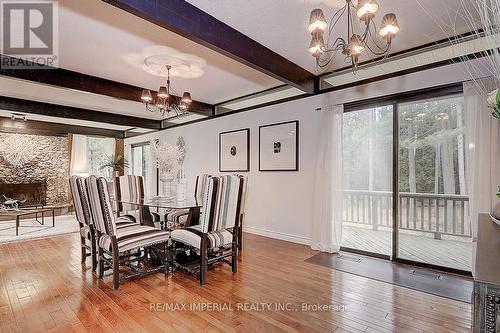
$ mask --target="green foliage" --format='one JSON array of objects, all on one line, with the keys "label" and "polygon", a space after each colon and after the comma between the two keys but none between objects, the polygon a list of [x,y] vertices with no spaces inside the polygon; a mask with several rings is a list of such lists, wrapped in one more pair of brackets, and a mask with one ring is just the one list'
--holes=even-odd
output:
[{"label": "green foliage", "polygon": [[[414,155],[415,179],[416,188],[412,190],[421,193],[445,193],[443,174],[447,176],[448,184],[455,185],[453,193],[460,193],[459,158],[463,159],[464,154],[463,139],[464,129],[463,125],[464,119],[461,109],[462,97],[447,98],[415,103],[398,104],[399,118],[399,166],[400,192],[410,192],[410,154]],[[392,105],[368,110],[355,111],[344,114],[344,170],[345,188],[355,190],[369,190],[369,182],[373,191],[392,191],[393,129],[393,118]],[[445,166],[442,171],[436,173],[436,166],[437,162]]]},{"label": "green foliage", "polygon": [[104,164],[99,168],[102,170],[106,168],[110,168],[114,171],[123,171],[124,169],[129,167],[129,163],[128,162],[124,157],[120,155],[116,156],[114,155],[110,155],[112,156],[106,156],[104,159]]}]

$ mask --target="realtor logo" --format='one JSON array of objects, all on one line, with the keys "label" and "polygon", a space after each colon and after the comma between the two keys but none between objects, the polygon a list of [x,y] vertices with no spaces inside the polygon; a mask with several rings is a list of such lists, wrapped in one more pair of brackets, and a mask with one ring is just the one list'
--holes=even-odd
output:
[{"label": "realtor logo", "polygon": [[16,68],[20,69],[31,68],[44,68],[43,65],[47,65],[53,67],[57,67],[58,63],[58,1],[0,1],[1,5],[1,16],[2,20],[1,29],[1,53],[7,57],[2,57],[1,67],[11,69]]}]

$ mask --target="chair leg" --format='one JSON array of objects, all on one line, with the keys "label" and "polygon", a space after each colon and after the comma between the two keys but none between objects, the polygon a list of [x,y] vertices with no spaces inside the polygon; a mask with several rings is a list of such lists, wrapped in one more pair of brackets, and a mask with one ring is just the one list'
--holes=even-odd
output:
[{"label": "chair leg", "polygon": [[207,262],[208,258],[207,249],[207,240],[206,235],[203,235],[201,239],[200,250],[200,285],[203,285],[202,286],[206,284],[206,280]]},{"label": "chair leg", "polygon": [[[238,250],[241,251],[242,249],[242,228],[240,223],[238,230]],[[243,214],[240,219],[240,222],[244,221],[243,220]]]},{"label": "chair leg", "polygon": [[238,250],[239,242],[238,242],[235,240],[233,240],[232,247],[232,272],[235,273],[237,272],[237,268]]},{"label": "chair leg", "polygon": [[119,253],[116,239],[113,235],[112,244],[112,259],[113,279],[113,289],[116,290],[119,288]]},{"label": "chair leg", "polygon": [[164,245],[163,260],[164,258],[164,269],[165,279],[168,275],[169,267],[169,264],[167,256],[167,242],[165,242]]},{"label": "chair leg", "polygon": [[81,264],[85,264],[86,260],[86,258],[87,254],[85,246],[86,239],[84,237],[80,237],[81,239]]},{"label": "chair leg", "polygon": [[104,274],[104,262],[103,258],[104,254],[103,251],[100,246],[97,246],[98,250],[98,275],[100,279],[102,279]]},{"label": "chair leg", "polygon": [[92,271],[96,271],[97,267],[97,257],[96,244],[95,233],[91,233],[91,251],[92,267]]}]

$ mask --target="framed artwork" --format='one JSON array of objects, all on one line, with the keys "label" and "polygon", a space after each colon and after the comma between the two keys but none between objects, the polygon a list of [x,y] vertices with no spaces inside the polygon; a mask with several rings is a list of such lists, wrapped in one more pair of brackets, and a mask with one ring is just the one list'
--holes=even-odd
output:
[{"label": "framed artwork", "polygon": [[219,134],[219,172],[246,172],[250,170],[250,129],[246,129],[236,130],[235,131],[223,132]]},{"label": "framed artwork", "polygon": [[299,151],[299,121],[291,121],[287,122],[261,126],[259,128],[259,171],[298,171]]}]

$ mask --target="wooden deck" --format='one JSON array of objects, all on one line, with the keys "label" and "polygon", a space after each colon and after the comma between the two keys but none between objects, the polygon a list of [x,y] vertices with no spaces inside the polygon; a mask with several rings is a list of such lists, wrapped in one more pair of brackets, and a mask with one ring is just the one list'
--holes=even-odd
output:
[{"label": "wooden deck", "polygon": [[[208,272],[208,284],[201,288],[197,278],[178,272],[168,275],[156,274],[123,283],[117,291],[112,291],[110,276],[101,281],[87,267],[80,264],[80,252],[78,234],[71,234],[47,238],[0,244],[0,332],[220,332],[431,332],[448,333],[471,332],[471,305],[304,262],[308,258],[318,253],[306,246],[253,235],[244,235],[244,250],[241,255],[238,272],[234,275],[226,264]],[[158,304],[231,304],[233,309],[189,311],[180,309],[165,311]],[[263,304],[271,304],[271,308],[249,308],[237,311],[236,304]],[[275,304],[289,304],[293,308],[276,310]],[[338,311],[317,307],[325,305],[337,306]]]},{"label": "wooden deck", "polygon": [[[410,234],[410,232],[402,231],[399,236],[400,242],[400,257],[405,259],[459,269],[467,271],[471,271],[472,253],[472,242],[470,238],[444,238],[440,240],[436,240],[432,236],[420,235],[416,233]],[[352,226],[344,226],[342,233],[342,246],[366,251],[390,255],[391,251],[392,233],[386,230],[381,230],[373,231],[370,227]]]}]

